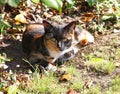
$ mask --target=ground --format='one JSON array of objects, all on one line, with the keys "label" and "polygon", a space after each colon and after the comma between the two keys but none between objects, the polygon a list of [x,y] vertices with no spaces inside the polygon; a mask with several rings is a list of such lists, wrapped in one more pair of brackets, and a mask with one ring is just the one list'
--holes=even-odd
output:
[{"label": "ground", "polygon": [[[83,79],[88,81],[92,81],[92,84],[98,84],[102,87],[102,91],[103,90],[107,88],[108,88],[109,82],[115,76],[120,75],[120,66],[118,65],[112,73],[108,74],[107,74],[100,72],[95,72],[91,70],[83,64],[87,60],[84,58],[90,54],[94,54],[96,56],[101,57],[101,53],[104,52],[103,57],[107,58],[106,56],[111,56],[111,57],[108,58],[113,58],[111,53],[113,53],[115,56],[116,50],[114,49],[118,49],[120,46],[120,33],[110,33],[112,34],[101,36],[97,36],[95,39],[95,43],[87,46],[81,49],[77,55],[71,61],[67,62],[66,66],[69,66],[70,63],[76,67],[79,71],[80,79]],[[12,39],[13,38],[5,38],[7,39],[3,39],[2,42],[0,49],[0,53],[6,53],[8,57],[12,58],[13,60],[9,61],[11,62],[6,62],[6,64],[8,67],[7,71],[8,70],[16,71],[17,69],[17,73],[21,73],[19,72],[25,73],[28,69],[29,68],[23,60],[26,56],[23,52],[22,49],[21,45],[21,41]],[[115,62],[113,63],[120,64],[120,57],[118,60],[118,58],[114,60]],[[19,65],[20,65],[20,67],[16,67]],[[114,58],[116,57],[114,56],[113,56]],[[109,55],[110,53],[111,55]]]}]

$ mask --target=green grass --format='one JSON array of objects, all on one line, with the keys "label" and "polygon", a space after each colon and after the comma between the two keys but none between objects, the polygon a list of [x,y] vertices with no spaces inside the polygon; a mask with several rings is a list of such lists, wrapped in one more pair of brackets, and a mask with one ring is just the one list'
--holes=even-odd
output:
[{"label": "green grass", "polygon": [[[77,80],[74,80],[72,81],[72,85],[70,85],[70,88],[80,92],[83,90],[83,87],[84,87],[84,82],[78,78]],[[79,80],[78,80],[79,79]]]},{"label": "green grass", "polygon": [[119,76],[115,76],[117,77],[114,77],[113,81],[112,79],[111,81],[109,85],[108,91],[107,89],[104,94],[119,94],[120,92],[120,77]]},{"label": "green grass", "polygon": [[[20,88],[20,90],[22,93],[23,94],[50,94],[48,93],[53,94],[58,94],[67,92],[68,89],[72,89],[81,90],[83,86],[83,83],[78,80],[80,79],[75,79],[74,80],[75,75],[79,76],[77,74],[77,69],[74,67],[71,66],[65,69],[66,71],[66,73],[68,73],[72,76],[74,76],[74,77],[71,78],[71,81],[69,81],[65,83],[63,83],[59,82],[59,77],[54,76],[54,73],[52,72],[48,72],[47,75],[45,73],[42,78],[41,76],[42,75],[37,72],[33,73],[31,76],[31,80],[29,81],[28,82],[27,86],[26,86],[22,84]],[[74,84],[71,84],[72,83]]]},{"label": "green grass", "polygon": [[[24,94],[61,94],[61,93],[65,94],[68,90],[73,89],[80,93],[81,94],[119,94],[120,90],[120,79],[118,76],[114,78],[109,83],[108,88],[105,88],[103,92],[103,87],[100,86],[100,84],[93,84],[88,88],[85,87],[85,83],[89,80],[85,78],[87,77],[81,77],[80,69],[79,71],[75,66],[76,65],[67,65],[67,67],[63,67],[63,70],[71,76],[71,78],[69,81],[63,82],[59,82],[60,77],[58,77],[52,72],[43,73],[43,75],[42,77],[37,68],[37,66],[34,73],[29,74],[30,80],[29,79],[26,83],[22,81],[20,81],[20,85],[16,86],[12,85],[8,85],[8,83],[9,81],[5,83],[0,83],[0,90],[2,91],[4,87],[7,87],[6,91],[9,92],[7,91],[11,92],[9,94],[13,93]],[[115,65],[113,61],[108,59],[110,58],[109,55],[107,59],[103,58],[105,54],[104,53],[102,57],[98,57],[93,54],[90,54],[85,57],[86,58],[86,62],[84,64],[93,71],[96,72],[102,72],[107,74],[108,75],[114,71],[115,69]],[[114,53],[115,53],[114,59],[118,59],[120,54],[120,48],[116,49]],[[5,76],[12,79],[13,75],[13,74],[9,74]],[[15,87],[14,89],[10,89],[13,87]],[[86,69],[82,70],[85,71],[86,71]],[[92,81],[92,77],[90,80]],[[3,56],[6,57],[8,56]],[[94,78],[93,81],[94,83]],[[15,82],[14,80],[13,82]]]},{"label": "green grass", "polygon": [[[67,74],[68,72],[71,76],[71,77],[70,81],[64,82],[59,82],[59,77],[56,77],[53,72],[48,72],[47,74],[45,73],[41,74],[37,71],[36,71],[28,76],[31,77],[29,78],[31,79],[26,82],[22,82],[25,80],[22,81],[21,79],[20,83],[21,81],[20,85],[16,86],[18,85],[12,85],[8,86],[7,84],[3,86],[9,87],[7,88],[7,92],[9,91],[10,93],[8,94],[12,94],[17,92],[19,94],[61,94],[61,93],[65,94],[68,90],[73,89],[80,93],[81,94],[101,94],[101,89],[100,85],[96,84],[97,85],[93,85],[93,84],[88,88],[85,87],[85,82],[88,80],[82,79],[80,72],[79,74],[79,71],[73,66],[71,65],[66,68],[65,69]],[[114,79],[110,81],[109,86],[109,88],[104,91],[103,94],[118,94],[116,93],[120,94],[117,92],[120,92],[120,79],[119,77],[115,77]],[[2,84],[4,83],[0,83],[1,89],[2,91]],[[11,75],[13,74],[9,75],[10,79],[13,75]],[[10,89],[13,87],[15,87],[14,89]]]},{"label": "green grass", "polygon": [[65,70],[65,71],[71,75],[77,76],[79,73],[78,71],[74,66],[70,65],[66,67]]},{"label": "green grass", "polygon": [[31,81],[30,79],[28,86],[27,84],[27,87],[25,87],[25,91],[29,93],[37,94],[42,93],[57,92],[57,93],[61,91],[57,90],[56,89],[60,88],[57,86],[58,82],[57,80],[52,74],[51,72],[49,75],[50,76],[40,77],[42,76],[38,73],[36,73],[31,77]]},{"label": "green grass", "polygon": [[0,55],[0,63],[5,63],[7,61],[11,61],[12,59],[13,58],[9,58],[6,54],[7,53],[3,53],[1,54]]},{"label": "green grass", "polygon": [[84,94],[101,94],[100,86],[95,86],[88,89],[85,89],[83,93]]},{"label": "green grass", "polygon": [[120,48],[118,48],[117,50],[116,48],[115,59],[119,59],[120,57]]},{"label": "green grass", "polygon": [[113,62],[106,60],[105,60],[101,58],[91,58],[90,60],[85,62],[85,65],[90,68],[95,70],[96,71],[97,71],[109,74],[113,72],[115,69],[115,64]]}]

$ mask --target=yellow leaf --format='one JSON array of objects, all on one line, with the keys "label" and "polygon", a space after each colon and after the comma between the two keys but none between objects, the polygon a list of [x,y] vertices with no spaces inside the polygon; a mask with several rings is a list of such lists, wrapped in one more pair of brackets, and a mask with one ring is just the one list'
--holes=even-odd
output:
[{"label": "yellow leaf", "polygon": [[20,25],[20,22],[18,21],[15,22],[16,25]]},{"label": "yellow leaf", "polygon": [[15,20],[21,23],[27,23],[26,19],[23,14],[18,14],[17,16],[16,14]]},{"label": "yellow leaf", "polygon": [[69,74],[63,74],[60,79],[60,81],[69,81],[71,79],[71,75]]}]

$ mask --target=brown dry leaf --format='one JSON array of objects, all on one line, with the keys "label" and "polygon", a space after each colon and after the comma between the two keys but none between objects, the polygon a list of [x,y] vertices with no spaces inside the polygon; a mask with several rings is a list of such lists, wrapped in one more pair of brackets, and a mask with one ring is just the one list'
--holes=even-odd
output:
[{"label": "brown dry leaf", "polygon": [[90,81],[85,82],[84,88],[85,87],[86,88],[90,88],[92,86],[93,82],[93,81],[90,80]]},{"label": "brown dry leaf", "polygon": [[29,75],[25,74],[23,75],[21,75],[22,81],[25,82],[29,81],[30,79]]},{"label": "brown dry leaf", "polygon": [[92,21],[95,16],[94,13],[90,12],[89,12],[85,14],[81,17],[81,20],[86,23],[90,22],[91,21]]},{"label": "brown dry leaf", "polygon": [[53,17],[51,16],[53,15],[46,12],[44,12],[44,16],[47,18]]},{"label": "brown dry leaf", "polygon": [[120,62],[118,62],[116,63],[115,64],[116,67],[120,67]]},{"label": "brown dry leaf", "polygon": [[16,86],[19,86],[20,85],[20,81],[19,80],[15,80],[17,81],[13,84]]},{"label": "brown dry leaf", "polygon": [[69,74],[63,74],[60,79],[60,81],[69,81],[71,79],[71,75]]},{"label": "brown dry leaf", "polygon": [[7,33],[11,34],[20,33],[20,31],[15,29],[8,28],[7,31]]},{"label": "brown dry leaf", "polygon": [[66,94],[78,94],[75,90],[71,89],[69,90],[68,90]]},{"label": "brown dry leaf", "polygon": [[98,31],[94,31],[94,37],[98,37],[99,36]]}]

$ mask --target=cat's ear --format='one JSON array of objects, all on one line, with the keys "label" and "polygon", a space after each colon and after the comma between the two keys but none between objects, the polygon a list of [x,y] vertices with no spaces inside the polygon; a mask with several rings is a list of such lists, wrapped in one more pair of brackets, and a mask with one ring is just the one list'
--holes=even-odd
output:
[{"label": "cat's ear", "polygon": [[45,32],[50,32],[50,29],[54,28],[53,27],[48,21],[44,20],[43,19],[43,24]]},{"label": "cat's ear", "polygon": [[75,29],[77,24],[77,21],[74,21],[70,23],[64,27],[65,30],[69,32],[74,32]]}]

